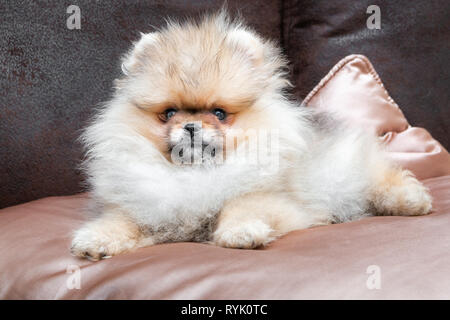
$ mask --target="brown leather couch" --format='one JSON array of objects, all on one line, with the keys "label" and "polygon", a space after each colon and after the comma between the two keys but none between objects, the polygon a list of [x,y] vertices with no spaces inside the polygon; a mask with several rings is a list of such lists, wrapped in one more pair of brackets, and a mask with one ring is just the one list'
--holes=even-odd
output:
[{"label": "brown leather couch", "polygon": [[[77,167],[82,154],[76,138],[97,105],[111,95],[112,80],[120,74],[119,58],[139,35],[139,31],[147,32],[164,23],[164,17],[198,16],[202,11],[220,8],[222,1],[201,0],[191,1],[111,1],[106,4],[85,0],[77,2],[82,14],[81,30],[68,30],[66,24],[68,3],[59,1],[1,4],[0,69],[0,209],[0,241],[0,299],[102,298],[205,299],[389,298],[450,298],[450,232],[450,177],[440,177],[426,180],[434,198],[434,213],[428,216],[411,218],[375,217],[356,222],[293,232],[262,250],[234,250],[193,243],[163,244],[95,263],[71,257],[68,250],[71,232],[83,221],[82,209],[86,200],[83,178]],[[450,37],[448,21],[450,2],[445,0],[399,1],[377,1],[381,11],[381,30],[370,30],[366,28],[367,8],[372,1],[285,0],[244,1],[228,0],[230,12],[240,11],[245,20],[263,35],[279,42],[291,62],[293,94],[301,100],[341,57],[354,53],[365,54],[375,66],[392,97],[398,102],[411,124],[427,128],[448,150],[450,146],[450,115],[449,102],[450,66],[448,62]],[[374,288],[371,282],[378,271],[381,275],[381,289]]]}]

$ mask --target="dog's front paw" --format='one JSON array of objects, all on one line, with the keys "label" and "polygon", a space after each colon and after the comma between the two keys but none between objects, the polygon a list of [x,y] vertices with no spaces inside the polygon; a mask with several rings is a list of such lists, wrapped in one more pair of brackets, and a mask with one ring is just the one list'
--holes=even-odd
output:
[{"label": "dog's front paw", "polygon": [[102,229],[102,227],[87,224],[76,232],[71,244],[71,254],[75,256],[88,259],[92,261],[96,261],[109,258],[115,255],[132,249],[136,247],[138,242],[136,238],[130,237],[126,234],[114,233],[109,230]]},{"label": "dog's front paw", "polygon": [[221,226],[213,233],[213,243],[219,246],[231,248],[235,248],[250,249],[266,245],[275,238],[271,235],[273,231],[267,224],[259,220],[253,220],[230,226]]}]

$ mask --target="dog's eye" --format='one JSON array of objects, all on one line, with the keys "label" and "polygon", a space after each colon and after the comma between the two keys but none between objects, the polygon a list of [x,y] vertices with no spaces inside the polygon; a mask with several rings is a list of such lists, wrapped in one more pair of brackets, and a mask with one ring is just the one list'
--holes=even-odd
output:
[{"label": "dog's eye", "polygon": [[173,108],[169,108],[164,111],[164,117],[166,121],[168,120],[176,114],[177,110]]},{"label": "dog's eye", "polygon": [[223,109],[217,108],[213,110],[213,114],[221,121],[225,120],[225,119],[227,115],[226,113]]}]

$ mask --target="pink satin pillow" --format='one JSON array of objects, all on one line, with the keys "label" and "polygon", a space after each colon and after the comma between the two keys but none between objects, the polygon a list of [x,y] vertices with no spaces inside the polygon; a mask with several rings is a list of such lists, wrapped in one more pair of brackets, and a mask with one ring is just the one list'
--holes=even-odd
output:
[{"label": "pink satin pillow", "polygon": [[450,156],[446,149],[423,128],[413,127],[409,124],[399,107],[388,94],[372,65],[366,57],[361,55],[350,55],[343,59],[336,65],[332,69],[308,95],[303,102],[303,105],[336,112],[340,116],[352,125],[359,126],[378,136],[385,142],[389,157],[403,167],[410,170],[420,179],[426,179],[450,174]]}]

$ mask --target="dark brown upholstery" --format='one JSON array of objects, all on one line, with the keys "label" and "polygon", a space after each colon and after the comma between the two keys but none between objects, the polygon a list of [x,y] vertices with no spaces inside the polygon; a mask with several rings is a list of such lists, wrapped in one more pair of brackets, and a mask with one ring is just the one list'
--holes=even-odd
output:
[{"label": "dark brown upholstery", "polygon": [[[68,16],[66,2],[52,1],[35,3],[7,2],[1,5],[2,18],[0,43],[1,85],[0,104],[0,208],[50,195],[67,195],[82,191],[80,172],[76,169],[81,157],[81,149],[76,139],[96,105],[108,99],[111,92],[112,80],[120,74],[119,58],[138,37],[138,31],[147,32],[163,24],[165,17],[197,16],[205,10],[217,10],[222,4],[222,0],[168,1],[147,1],[139,0],[128,2],[113,0],[106,5],[91,1],[78,1],[82,15],[81,30],[67,30],[65,21]],[[450,2],[445,0],[399,1],[380,1],[382,30],[367,30],[366,25],[366,10],[371,1],[281,0],[245,1],[229,0],[228,5],[232,14],[239,10],[244,18],[260,33],[280,43],[292,62],[292,77],[297,98],[303,98],[338,60],[351,53],[364,53],[377,68],[390,93],[399,104],[411,124],[425,127],[448,149],[450,145],[448,128],[450,124],[449,91],[450,72],[448,63],[450,36],[448,16]]]},{"label": "dark brown upholstery", "polygon": [[[108,99],[111,92],[112,81],[120,72],[118,59],[138,37],[138,31],[147,32],[163,24],[165,17],[197,16],[206,10],[217,10],[222,4],[221,0],[169,1],[109,1],[107,5],[85,0],[77,2],[82,12],[82,30],[69,30],[65,26],[67,3],[58,1],[34,3],[12,2],[1,4],[2,17],[0,46],[5,49],[0,52],[1,71],[0,123],[0,208],[50,195],[66,195],[82,191],[80,172],[76,169],[81,157],[81,149],[76,139],[96,105]],[[366,25],[366,9],[370,1],[283,0],[245,1],[229,0],[228,5],[232,14],[239,10],[244,17],[259,33],[281,43],[292,63],[296,97],[303,98],[338,60],[351,53],[363,53],[374,63],[392,96],[401,106],[411,124],[427,128],[446,148],[450,147],[448,127],[450,122],[449,95],[449,71],[448,63],[450,35],[447,13],[450,9],[450,2],[445,0],[401,1],[379,1],[382,18],[382,30],[367,30]]]}]

